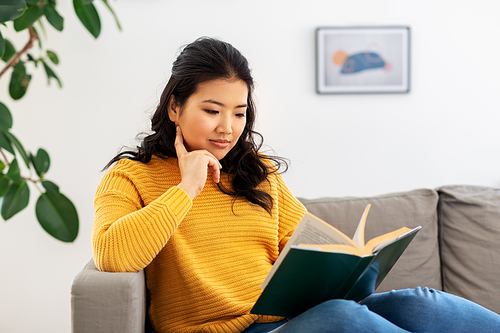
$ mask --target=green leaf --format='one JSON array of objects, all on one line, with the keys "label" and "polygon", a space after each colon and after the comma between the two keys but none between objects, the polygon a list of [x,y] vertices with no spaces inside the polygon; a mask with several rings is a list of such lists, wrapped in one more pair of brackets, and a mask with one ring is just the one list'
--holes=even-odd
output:
[{"label": "green leaf", "polygon": [[15,49],[13,45],[8,39],[4,39],[5,48],[4,51],[3,56],[2,54],[1,58],[4,62],[8,62],[15,54],[16,53]]},{"label": "green leaf", "polygon": [[14,69],[21,74],[25,74],[26,73],[26,69],[23,61],[21,61],[17,62],[14,66]]},{"label": "green leaf", "polygon": [[9,88],[9,92],[11,96],[14,100],[18,100],[24,96],[28,88],[32,76],[26,73],[26,69],[23,62],[19,61],[13,68]]},{"label": "green leaf", "polygon": [[45,6],[40,7],[37,5],[31,5],[33,6],[28,6],[28,8],[23,14],[23,15],[14,20],[14,29],[19,32],[33,25],[43,14],[43,7]]},{"label": "green leaf", "polygon": [[25,208],[26,208],[29,202],[30,190],[25,180],[21,184],[11,183],[10,184],[7,191],[5,195],[2,199],[0,211],[2,218],[7,221],[16,214]]},{"label": "green leaf", "polygon": [[21,0],[3,0],[1,4],[0,5],[0,22],[5,22],[13,20],[21,16],[25,10],[26,6],[25,1]]},{"label": "green leaf", "polygon": [[1,30],[0,33],[0,58],[2,58],[5,51],[5,41],[1,33]]},{"label": "green leaf", "polygon": [[[6,166],[4,162],[0,160],[0,172],[2,172],[5,168]],[[2,174],[1,176],[3,176]]]},{"label": "green leaf", "polygon": [[116,14],[109,4],[107,0],[102,0],[106,6],[112,14],[114,18],[116,23],[119,30],[122,31],[122,28],[120,23]]},{"label": "green leaf", "polygon": [[8,189],[10,182],[10,180],[5,175],[1,175],[0,178],[0,197],[3,197],[6,193]]},{"label": "green leaf", "polygon": [[55,52],[48,50],[47,49],[47,53],[46,51],[48,57],[51,61],[53,63],[56,65],[60,64],[59,63],[59,61],[58,57]]},{"label": "green leaf", "polygon": [[48,82],[49,85],[50,83],[50,79],[52,78],[56,79],[58,83],[60,88],[62,88],[62,84],[60,80],[52,69],[47,65],[45,61],[42,60],[42,63],[44,67],[47,76]]},{"label": "green leaf", "polygon": [[81,22],[90,33],[96,38],[98,38],[101,29],[101,25],[99,16],[94,6],[91,2],[86,3],[82,0],[73,0],[74,10],[78,17]]},{"label": "green leaf", "polygon": [[[39,19],[40,20],[37,20],[38,23],[42,31],[43,35],[47,35],[43,21]],[[41,46],[40,38],[38,38],[39,46],[40,49],[42,49],[42,44]],[[38,37],[39,36],[40,36],[36,30],[35,31]],[[34,27],[33,28],[34,30]]]},{"label": "green leaf", "polygon": [[36,158],[37,164],[41,170],[42,173],[47,173],[50,167],[50,157],[46,150],[42,149],[44,148],[39,148],[37,152]]},{"label": "green leaf", "polygon": [[27,56],[28,60],[33,62],[36,68],[37,66],[38,68],[38,63],[37,59],[36,59],[29,53],[27,53]]},{"label": "green leaf", "polygon": [[9,169],[6,175],[7,177],[15,183],[17,184],[21,184],[23,180],[21,176],[21,171],[18,164],[17,159],[14,159],[11,163],[9,167]]},{"label": "green leaf", "polygon": [[0,104],[0,128],[4,130],[7,130],[11,128],[13,124],[13,119],[10,110],[1,101]]},{"label": "green leaf", "polygon": [[42,181],[42,186],[49,192],[55,193],[59,193],[59,187],[54,183],[50,181],[46,180]]},{"label": "green leaf", "polygon": [[46,174],[49,169],[50,165],[50,158],[48,154],[44,149],[40,148],[38,151],[36,156],[30,155],[32,163],[38,176],[41,178]]},{"label": "green leaf", "polygon": [[[39,48],[42,49],[42,43],[41,38],[37,38]],[[41,36],[40,35],[35,27],[36,26],[32,26],[32,27],[34,31],[37,36]],[[43,21],[38,21],[40,24],[44,33],[46,32],[44,30],[42,24],[41,22]]]},{"label": "green leaf", "polygon": [[45,192],[38,198],[35,209],[37,218],[43,229],[55,238],[65,242],[73,242],[78,235],[79,223],[78,215],[75,207],[71,201],[61,193]]},{"label": "green leaf", "polygon": [[7,132],[3,130],[0,130],[0,147],[5,149],[10,153],[13,155],[15,155],[15,153],[10,141],[6,134]]},{"label": "green leaf", "polygon": [[56,30],[61,31],[63,30],[64,26],[64,19],[56,10],[54,6],[50,5],[49,5],[45,7],[44,14],[47,20]]},{"label": "green leaf", "polygon": [[28,168],[30,168],[30,161],[28,155],[25,150],[23,146],[20,142],[13,134],[9,132],[5,132],[6,136],[15,147],[20,154],[25,163]]}]

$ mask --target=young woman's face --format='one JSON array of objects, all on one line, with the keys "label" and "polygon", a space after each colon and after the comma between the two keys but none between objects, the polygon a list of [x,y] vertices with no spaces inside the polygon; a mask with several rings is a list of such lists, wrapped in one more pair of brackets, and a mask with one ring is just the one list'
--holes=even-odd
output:
[{"label": "young woman's face", "polygon": [[245,82],[240,80],[231,80],[218,79],[201,83],[198,87],[197,91],[190,96],[182,109],[174,103],[173,95],[170,102],[169,113],[170,120],[181,128],[185,146],[188,151],[199,150],[207,150],[220,160],[234,147],[242,133],[246,123],[246,116],[248,88]]}]

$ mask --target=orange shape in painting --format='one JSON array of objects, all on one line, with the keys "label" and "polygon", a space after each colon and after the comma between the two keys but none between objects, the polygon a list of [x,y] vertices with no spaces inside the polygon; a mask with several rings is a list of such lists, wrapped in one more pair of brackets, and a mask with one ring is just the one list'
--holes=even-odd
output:
[{"label": "orange shape in painting", "polygon": [[341,50],[339,50],[333,55],[332,60],[335,65],[342,65],[348,57],[348,54],[345,52]]}]

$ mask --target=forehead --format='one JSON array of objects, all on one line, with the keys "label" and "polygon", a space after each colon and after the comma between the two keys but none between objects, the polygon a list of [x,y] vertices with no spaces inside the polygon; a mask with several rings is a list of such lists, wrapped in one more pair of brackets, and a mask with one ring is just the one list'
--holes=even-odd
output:
[{"label": "forehead", "polygon": [[225,104],[233,102],[239,104],[246,103],[248,95],[248,86],[243,80],[235,80],[217,79],[204,82],[199,84],[197,90],[192,94],[193,99],[200,100],[211,99]]}]

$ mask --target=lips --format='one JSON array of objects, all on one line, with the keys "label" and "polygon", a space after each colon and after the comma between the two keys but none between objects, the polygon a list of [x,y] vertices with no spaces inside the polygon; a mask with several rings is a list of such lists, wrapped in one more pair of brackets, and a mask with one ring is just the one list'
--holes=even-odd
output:
[{"label": "lips", "polygon": [[229,140],[218,139],[216,140],[209,140],[213,145],[219,148],[227,148],[229,146],[230,142]]}]

